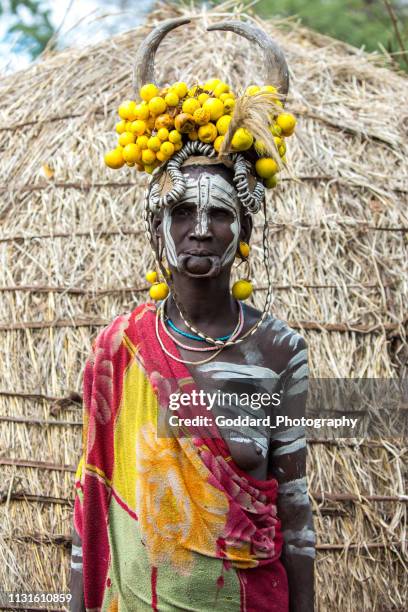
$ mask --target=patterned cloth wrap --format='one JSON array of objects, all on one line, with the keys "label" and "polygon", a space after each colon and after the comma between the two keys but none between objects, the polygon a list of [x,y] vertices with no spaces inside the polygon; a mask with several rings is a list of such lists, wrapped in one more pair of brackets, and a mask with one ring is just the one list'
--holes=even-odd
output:
[{"label": "patterned cloth wrap", "polygon": [[[118,316],[97,335],[84,370],[84,401],[83,452],[75,477],[74,525],[82,540],[84,596],[87,611],[163,611],[184,610],[202,612],[209,611],[288,612],[288,587],[285,569],[279,559],[282,545],[280,522],[276,514],[277,480],[260,481],[243,472],[233,461],[223,438],[157,437],[157,422],[161,412],[168,410],[169,394],[175,392],[190,392],[196,388],[190,372],[185,365],[169,359],[160,347],[155,334],[156,305],[147,303],[139,306],[129,314]],[[163,335],[164,346],[174,354],[180,356],[176,346],[168,336]]]}]

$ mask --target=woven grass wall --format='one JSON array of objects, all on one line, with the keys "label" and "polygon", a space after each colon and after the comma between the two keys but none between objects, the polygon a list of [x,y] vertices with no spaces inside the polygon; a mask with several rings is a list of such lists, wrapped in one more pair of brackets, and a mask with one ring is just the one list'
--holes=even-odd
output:
[{"label": "woven grass wall", "polygon": [[[81,453],[81,409],[82,371],[92,337],[117,315],[148,299],[144,273],[152,262],[142,225],[141,208],[145,178],[128,167],[113,172],[103,165],[103,153],[114,145],[113,129],[118,103],[131,95],[131,67],[137,45],[158,20],[179,14],[184,10],[161,6],[150,16],[145,26],[87,49],[65,51],[0,81],[0,548],[0,585],[3,590],[68,592],[74,470]],[[291,86],[288,107],[298,118],[298,131],[288,142],[290,168],[278,189],[268,194],[271,261],[274,295],[272,313],[301,331],[309,344],[312,377],[399,377],[407,374],[408,121],[408,84],[406,76],[387,67],[381,59],[300,27],[294,20],[258,22],[283,46],[291,70]],[[316,568],[317,611],[362,612],[404,610],[407,599],[407,449],[402,440],[386,440],[364,440],[309,443],[308,469],[318,543]],[[222,19],[235,3],[229,2],[204,16],[194,12],[191,25],[170,33],[158,52],[156,69],[163,80],[223,78],[237,89],[252,82],[262,82],[262,63],[256,50],[232,34],[205,33],[205,25]],[[251,251],[252,273],[256,286],[254,305],[262,307],[266,285],[261,256],[261,217],[256,219]]]}]

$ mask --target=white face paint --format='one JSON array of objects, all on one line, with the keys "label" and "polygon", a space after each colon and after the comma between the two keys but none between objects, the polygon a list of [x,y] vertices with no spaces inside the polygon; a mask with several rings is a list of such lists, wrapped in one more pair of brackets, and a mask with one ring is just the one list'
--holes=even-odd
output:
[{"label": "white face paint", "polygon": [[208,231],[210,219],[211,208],[222,208],[233,214],[233,218],[230,227],[233,237],[221,259],[221,266],[230,263],[236,255],[241,227],[240,218],[239,202],[235,188],[228,183],[221,175],[202,172],[198,175],[191,175],[186,172],[185,176],[187,187],[181,199],[172,207],[165,207],[163,214],[163,228],[166,256],[169,263],[177,268],[177,254],[175,244],[171,234],[172,217],[170,212],[182,203],[191,202],[197,204],[197,222],[195,228],[195,234],[199,237],[204,236]]}]

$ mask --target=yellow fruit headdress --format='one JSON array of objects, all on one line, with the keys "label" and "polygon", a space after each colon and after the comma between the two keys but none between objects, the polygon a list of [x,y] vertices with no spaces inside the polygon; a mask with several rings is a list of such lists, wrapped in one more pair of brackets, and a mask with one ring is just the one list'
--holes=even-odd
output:
[{"label": "yellow fruit headdress", "polygon": [[[121,104],[118,110],[121,121],[115,126],[119,137],[118,146],[105,155],[105,163],[112,168],[119,168],[126,164],[151,174],[170,160],[186,145],[195,142],[209,145],[222,163],[226,156],[241,153],[251,164],[265,188],[276,187],[278,173],[286,162],[286,147],[285,138],[293,134],[296,122],[294,116],[283,111],[289,85],[288,70],[284,54],[275,42],[262,30],[248,23],[237,21],[228,21],[210,26],[206,30],[229,30],[246,38],[261,48],[264,61],[266,86],[250,85],[239,98],[227,84],[218,79],[211,79],[204,83],[189,86],[182,81],[163,87],[156,83],[154,71],[154,57],[160,43],[168,32],[189,22],[189,18],[178,18],[165,21],[155,28],[139,47],[135,63],[133,83],[138,100],[127,100]],[[189,147],[201,155],[200,147]]]},{"label": "yellow fruit headdress", "polygon": [[[179,82],[163,87],[156,82],[154,71],[154,59],[158,46],[168,32],[189,22],[188,17],[164,21],[154,29],[139,47],[136,58],[133,78],[134,90],[140,99],[124,101],[119,108],[120,121],[115,128],[119,136],[119,145],[105,155],[105,164],[116,169],[126,164],[153,175],[146,191],[143,215],[147,235],[154,253],[157,266],[166,282],[157,283],[157,273],[153,271],[148,273],[148,281],[154,283],[150,294],[153,299],[163,299],[170,288],[182,319],[193,332],[210,344],[226,346],[240,342],[246,337],[253,334],[263,322],[269,310],[272,294],[270,272],[268,262],[268,227],[264,188],[276,187],[278,173],[286,162],[286,138],[294,132],[296,120],[292,114],[283,111],[289,87],[288,67],[282,50],[265,32],[249,23],[237,21],[227,21],[210,26],[207,30],[228,30],[244,37],[261,48],[265,69],[264,86],[251,85],[238,97],[227,84],[216,78],[201,84]],[[225,342],[207,336],[198,330],[189,322],[184,308],[177,297],[171,275],[163,264],[157,241],[153,241],[152,220],[155,213],[179,200],[186,190],[186,182],[180,167],[194,160],[200,164],[221,163],[233,168],[233,178],[238,197],[246,214],[256,213],[263,205],[264,223],[262,240],[264,264],[268,283],[266,298],[261,317],[251,329],[239,338]],[[240,280],[233,296],[244,300],[250,281]],[[239,247],[240,259],[248,260],[244,242]]]}]

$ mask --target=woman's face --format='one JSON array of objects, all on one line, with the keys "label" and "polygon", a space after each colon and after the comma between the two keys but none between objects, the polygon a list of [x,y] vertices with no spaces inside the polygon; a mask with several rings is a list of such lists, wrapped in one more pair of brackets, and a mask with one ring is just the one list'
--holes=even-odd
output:
[{"label": "woman's face", "polygon": [[244,221],[240,205],[232,179],[227,170],[208,166],[189,166],[181,168],[187,183],[187,188],[182,198],[172,206],[164,208],[160,224],[160,234],[164,242],[167,260],[170,266],[190,276],[197,277],[213,277],[218,275],[223,268],[230,268],[236,254],[239,242],[248,227],[248,219]]}]

